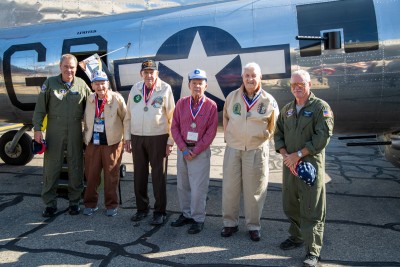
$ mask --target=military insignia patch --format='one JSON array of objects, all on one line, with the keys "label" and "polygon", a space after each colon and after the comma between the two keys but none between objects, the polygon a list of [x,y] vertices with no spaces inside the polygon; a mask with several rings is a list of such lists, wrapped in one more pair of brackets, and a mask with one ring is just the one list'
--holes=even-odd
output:
[{"label": "military insignia patch", "polygon": [[44,83],[41,88],[41,93],[45,93],[47,89],[46,85]]},{"label": "military insignia patch", "polygon": [[65,89],[61,89],[60,91],[59,89],[59,94],[65,95],[67,91]]},{"label": "military insignia patch", "polygon": [[155,98],[151,104],[154,108],[160,108],[162,106],[163,102],[163,98],[162,97],[158,97],[156,98]]},{"label": "military insignia patch", "polygon": [[303,115],[303,116],[307,117],[311,117],[313,114],[313,112],[304,110]]},{"label": "military insignia patch", "polygon": [[286,117],[289,117],[293,115],[294,111],[294,109],[291,109],[286,112]]},{"label": "military insignia patch", "polygon": [[141,101],[142,97],[142,96],[138,94],[134,96],[133,99],[135,103],[137,103]]},{"label": "military insignia patch", "polygon": [[241,115],[241,105],[239,103],[235,103],[237,104],[234,104],[233,109],[233,113],[239,115]]},{"label": "military insignia patch", "polygon": [[260,114],[265,114],[266,112],[266,108],[264,103],[260,103],[257,108],[257,112]]}]

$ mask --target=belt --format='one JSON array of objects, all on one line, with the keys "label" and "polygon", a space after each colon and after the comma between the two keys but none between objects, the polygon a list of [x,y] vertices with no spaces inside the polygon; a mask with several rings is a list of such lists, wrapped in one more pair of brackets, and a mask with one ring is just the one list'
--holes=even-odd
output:
[{"label": "belt", "polygon": [[194,143],[189,143],[185,142],[186,146],[189,147],[195,147],[196,144]]}]

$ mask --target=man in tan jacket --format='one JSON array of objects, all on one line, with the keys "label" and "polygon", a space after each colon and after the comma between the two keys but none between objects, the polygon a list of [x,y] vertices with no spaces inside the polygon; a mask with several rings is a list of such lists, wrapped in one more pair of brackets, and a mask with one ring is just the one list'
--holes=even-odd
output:
[{"label": "man in tan jacket", "polygon": [[92,83],[92,87],[95,92],[90,95],[87,100],[84,118],[84,141],[87,146],[85,152],[85,171],[87,182],[87,186],[84,197],[84,202],[85,208],[83,212],[84,215],[91,215],[97,210],[98,194],[97,189],[101,181],[101,171],[104,170],[104,188],[106,215],[112,217],[117,215],[118,200],[119,200],[117,191],[119,180],[119,172],[123,150],[123,136],[129,134],[128,127],[124,126],[124,120],[126,113],[126,105],[124,99],[119,93],[109,90],[109,82],[106,73],[99,71],[93,72]]}]

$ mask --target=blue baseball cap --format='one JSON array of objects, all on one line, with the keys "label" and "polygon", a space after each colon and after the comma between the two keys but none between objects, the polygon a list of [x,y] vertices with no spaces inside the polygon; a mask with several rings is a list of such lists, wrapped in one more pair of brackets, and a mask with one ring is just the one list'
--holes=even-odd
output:
[{"label": "blue baseball cap", "polygon": [[44,153],[45,149],[46,151],[47,145],[45,140],[42,140],[42,143],[39,143],[34,140],[32,140],[32,150],[33,154],[40,154]]},{"label": "blue baseball cap", "polygon": [[102,71],[98,70],[97,70],[92,73],[92,77],[91,82],[98,81],[108,81],[108,78],[106,73]]},{"label": "blue baseball cap", "polygon": [[206,72],[204,70],[198,69],[196,69],[194,70],[188,74],[188,77],[189,81],[193,79],[202,79],[207,81],[207,79]]},{"label": "blue baseball cap", "polygon": [[314,166],[309,162],[300,161],[297,165],[293,174],[294,174],[298,177],[305,183],[310,186],[313,186],[315,183],[317,175],[317,172]]}]

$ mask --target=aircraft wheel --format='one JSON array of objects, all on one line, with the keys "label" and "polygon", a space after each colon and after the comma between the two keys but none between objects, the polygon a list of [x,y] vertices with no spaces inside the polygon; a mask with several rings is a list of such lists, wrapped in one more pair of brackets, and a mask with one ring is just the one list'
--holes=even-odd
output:
[{"label": "aircraft wheel", "polygon": [[18,130],[13,130],[7,132],[0,137],[0,156],[3,161],[7,164],[12,165],[24,165],[31,161],[34,155],[33,154],[31,146],[32,146],[32,138],[26,133],[23,134],[20,139],[16,146],[14,153],[6,153],[7,149],[11,144],[14,137]]},{"label": "aircraft wheel", "polygon": [[120,178],[124,178],[126,175],[126,165],[125,164],[121,164],[120,169]]}]

